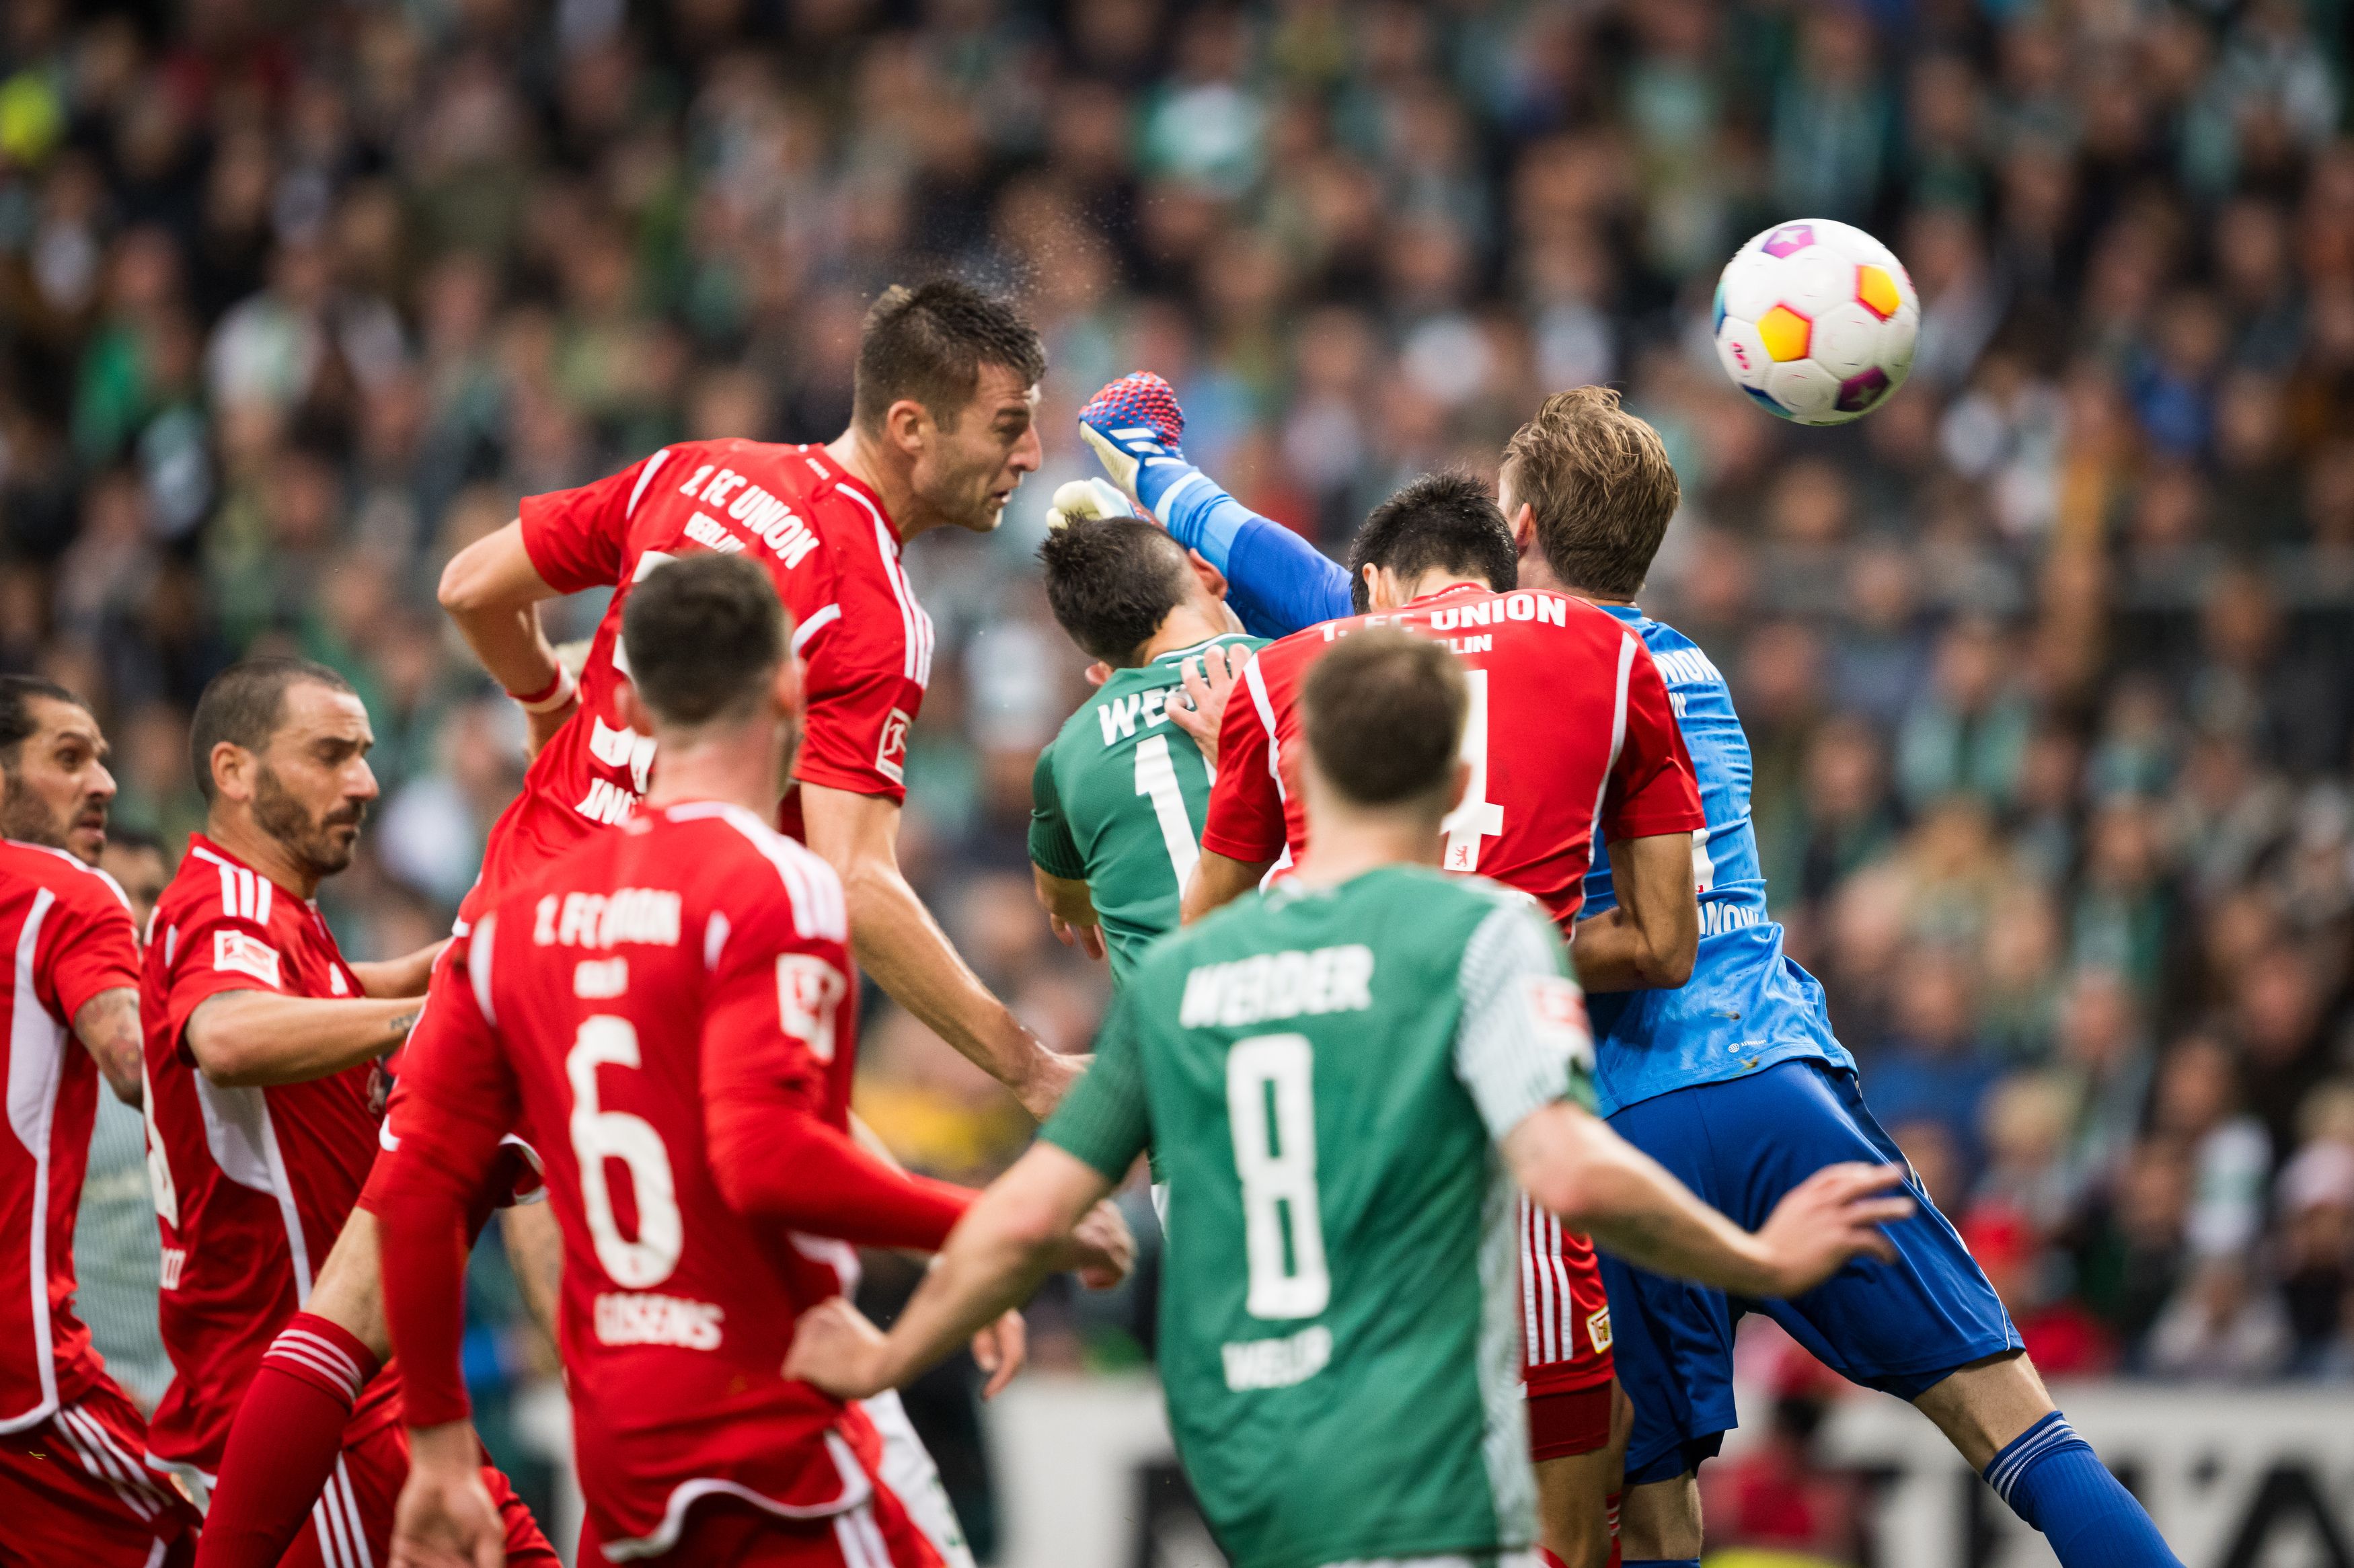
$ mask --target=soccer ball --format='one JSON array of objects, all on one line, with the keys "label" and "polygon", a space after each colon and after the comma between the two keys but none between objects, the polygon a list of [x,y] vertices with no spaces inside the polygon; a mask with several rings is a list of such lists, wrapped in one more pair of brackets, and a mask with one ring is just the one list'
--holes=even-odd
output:
[{"label": "soccer ball", "polygon": [[1752,238],[1730,260],[1719,280],[1712,306],[1712,329],[1717,355],[1734,384],[1771,413],[1802,425],[1837,425],[1860,418],[1891,397],[1909,375],[1918,330],[1919,302],[1904,268],[1882,242],[1852,226],[1823,218],[1780,223]]}]

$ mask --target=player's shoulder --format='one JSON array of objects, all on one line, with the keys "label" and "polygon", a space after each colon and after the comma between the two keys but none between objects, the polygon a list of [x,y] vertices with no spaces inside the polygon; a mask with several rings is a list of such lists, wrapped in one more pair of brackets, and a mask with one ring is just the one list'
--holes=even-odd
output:
[{"label": "player's shoulder", "polygon": [[0,873],[48,890],[61,906],[98,913],[118,908],[127,919],[131,911],[128,896],[111,875],[64,850],[13,840],[0,841]]},{"label": "player's shoulder", "polygon": [[838,941],[847,940],[846,902],[838,874],[822,858],[744,807],[727,802],[695,801],[645,810],[624,826],[624,833],[642,835],[642,845],[666,863],[676,863],[701,898],[732,919],[751,918],[768,912],[786,918],[801,937]]},{"label": "player's shoulder", "polygon": [[1638,612],[1630,628],[1639,634],[1664,682],[1672,687],[1725,683],[1725,677],[1702,649],[1689,637],[1670,625]]}]

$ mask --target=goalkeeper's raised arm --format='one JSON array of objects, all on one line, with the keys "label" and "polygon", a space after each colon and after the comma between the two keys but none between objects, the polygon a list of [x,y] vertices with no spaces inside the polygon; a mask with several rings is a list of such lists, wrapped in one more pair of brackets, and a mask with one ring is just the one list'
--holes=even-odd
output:
[{"label": "goalkeeper's raised arm", "polygon": [[1248,509],[1186,460],[1180,447],[1185,417],[1170,386],[1158,376],[1138,372],[1108,384],[1081,409],[1080,434],[1097,455],[1112,482],[1133,497],[1182,544],[1199,552],[1229,580],[1229,601],[1248,631],[1275,638],[1353,612],[1347,573],[1289,529]]}]

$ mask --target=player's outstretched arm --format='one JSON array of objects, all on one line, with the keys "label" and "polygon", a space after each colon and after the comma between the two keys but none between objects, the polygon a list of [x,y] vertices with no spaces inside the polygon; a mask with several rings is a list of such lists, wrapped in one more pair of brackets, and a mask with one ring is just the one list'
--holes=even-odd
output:
[{"label": "player's outstretched arm", "polygon": [[235,990],[207,997],[190,1014],[184,1035],[197,1065],[209,1080],[223,1086],[262,1086],[304,1082],[328,1075],[392,1050],[405,1039],[422,1010],[416,999],[318,999],[288,996],[257,990]]},{"label": "player's outstretched arm", "polygon": [[1892,1260],[1894,1250],[1879,1228],[1914,1212],[1910,1199],[1887,1193],[1903,1179],[1900,1167],[1847,1163],[1827,1167],[1792,1191],[1758,1232],[1746,1233],[1697,1198],[1668,1171],[1621,1139],[1597,1117],[1564,1100],[1524,1117],[1501,1141],[1506,1160],[1523,1190],[1573,1228],[1590,1233],[1598,1246],[1642,1268],[1752,1298],[1778,1298],[1803,1294],[1858,1255]]},{"label": "player's outstretched arm", "polygon": [[404,956],[386,960],[353,962],[349,966],[366,995],[372,998],[416,998],[427,994],[435,963],[451,940],[446,937]]},{"label": "player's outstretched arm", "polygon": [[1035,1117],[1044,1118],[1085,1065],[1084,1059],[1058,1056],[1027,1029],[965,963],[900,871],[895,848],[901,808],[889,799],[803,782],[801,789],[808,846],[832,865],[843,885],[854,955],[862,967],[900,1005],[1009,1088]]},{"label": "player's outstretched arm", "polygon": [[1253,863],[1235,860],[1206,849],[1203,851],[1182,895],[1181,923],[1191,924],[1257,887],[1273,864],[1272,861]]},{"label": "player's outstretched arm", "polygon": [[92,1056],[116,1097],[126,1105],[140,1107],[143,1100],[143,1042],[137,989],[115,986],[90,998],[76,1012],[72,1022],[75,1033]]},{"label": "player's outstretched arm", "polygon": [[1257,635],[1278,637],[1353,612],[1348,573],[1289,529],[1249,510],[1185,459],[1178,444],[1185,420],[1170,386],[1159,376],[1139,372],[1104,387],[1079,412],[1080,432],[1115,483],[1132,495],[1180,542],[1201,554],[1230,580],[1230,601],[1247,630]]},{"label": "player's outstretched arm", "polygon": [[560,596],[541,576],[524,544],[519,518],[461,551],[446,567],[439,584],[439,602],[489,673],[523,704],[530,719],[534,753],[577,708],[572,677],[564,670],[540,623],[537,604]]},{"label": "player's outstretched arm", "polygon": [[1114,1277],[1125,1272],[1134,1246],[1124,1224],[1103,1200],[1114,1184],[1092,1166],[1050,1143],[1040,1142],[980,1197],[949,1237],[938,1259],[886,1337],[837,1297],[812,1308],[800,1319],[784,1371],[788,1377],[803,1380],[842,1398],[862,1398],[903,1384],[943,1359],[983,1327],[1026,1298],[1048,1274],[1064,1267],[1100,1270]]},{"label": "player's outstretched arm", "polygon": [[1688,981],[1695,960],[1699,929],[1691,833],[1677,832],[1610,842],[1609,863],[1618,906],[1577,926],[1572,954],[1580,985],[1588,992],[1679,988]]}]

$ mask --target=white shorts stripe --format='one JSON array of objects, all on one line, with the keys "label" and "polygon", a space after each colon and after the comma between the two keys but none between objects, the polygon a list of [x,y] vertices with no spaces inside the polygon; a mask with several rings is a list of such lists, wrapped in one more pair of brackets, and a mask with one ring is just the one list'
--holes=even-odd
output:
[{"label": "white shorts stripe", "polygon": [[127,1508],[144,1520],[154,1519],[157,1506],[148,1499],[136,1471],[123,1468],[105,1441],[105,1433],[85,1412],[71,1408],[58,1411],[55,1427],[72,1445],[87,1470],[106,1482]]}]

